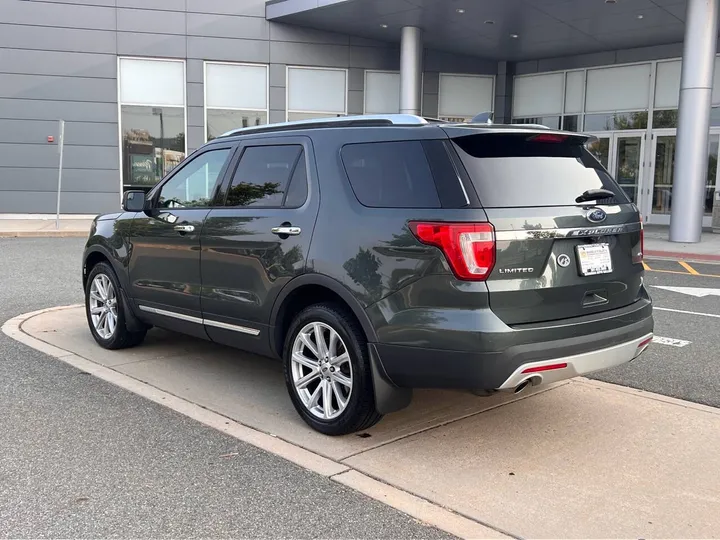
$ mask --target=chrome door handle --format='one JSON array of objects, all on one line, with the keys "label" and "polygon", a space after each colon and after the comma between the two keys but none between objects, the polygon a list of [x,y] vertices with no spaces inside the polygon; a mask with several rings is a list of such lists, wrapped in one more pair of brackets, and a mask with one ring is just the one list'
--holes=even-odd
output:
[{"label": "chrome door handle", "polygon": [[296,236],[301,234],[301,227],[285,226],[281,226],[279,227],[275,227],[271,229],[272,234],[281,235]]},{"label": "chrome door handle", "polygon": [[192,225],[176,225],[175,227],[174,225],[174,230],[178,232],[193,232],[196,228]]}]

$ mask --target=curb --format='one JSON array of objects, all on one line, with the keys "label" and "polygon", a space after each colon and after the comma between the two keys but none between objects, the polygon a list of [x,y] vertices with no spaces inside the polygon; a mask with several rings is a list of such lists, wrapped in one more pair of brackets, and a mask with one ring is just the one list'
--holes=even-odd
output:
[{"label": "curb", "polygon": [[78,238],[87,238],[89,234],[89,231],[65,231],[50,230],[46,231],[0,231],[0,238],[65,238],[69,237]]},{"label": "curb", "polygon": [[396,509],[426,524],[460,538],[482,539],[517,538],[511,534],[457,513],[429,500],[393,486],[367,475],[348,465],[328,458],[267,433],[262,432],[151,385],[82,357],[72,352],[47,343],[24,332],[21,326],[28,320],[36,316],[51,312],[82,307],[82,303],[38,310],[11,318],[3,324],[0,330],[9,337],[29,347],[60,360],[82,371],[170,409],[185,416],[237,439],[275,455]]},{"label": "curb", "polygon": [[720,255],[710,254],[685,253],[679,252],[659,251],[651,250],[647,250],[643,253],[648,257],[657,257],[671,259],[678,259],[686,261],[709,262],[720,262]]}]

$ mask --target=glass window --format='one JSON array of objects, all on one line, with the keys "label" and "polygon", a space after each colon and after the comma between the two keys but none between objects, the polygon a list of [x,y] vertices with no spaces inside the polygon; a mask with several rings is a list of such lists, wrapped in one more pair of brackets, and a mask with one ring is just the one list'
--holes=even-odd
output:
[{"label": "glass window", "polygon": [[648,122],[648,111],[638,111],[636,112],[627,112],[594,114],[586,114],[584,122],[584,130],[589,132],[598,131],[612,131],[636,129],[646,129]]},{"label": "glass window", "polygon": [[400,94],[400,74],[397,72],[389,72],[369,71],[365,71],[365,105],[364,103],[365,114],[390,114],[399,112]]},{"label": "glass window", "polygon": [[346,115],[347,87],[347,71],[343,69],[289,67],[287,71],[287,85],[288,119],[292,120],[305,118],[295,118],[295,114],[319,114],[319,117],[336,116],[342,116]]},{"label": "glass window", "polygon": [[198,156],[180,169],[161,189],[158,201],[159,206],[165,208],[209,207],[215,187],[220,179],[220,175],[231,150],[226,148],[208,151]]},{"label": "glass window", "polygon": [[207,135],[207,139],[211,140],[231,130],[241,128],[266,124],[268,120],[267,79],[268,69],[266,65],[248,65],[207,62],[205,68]]},{"label": "glass window", "polygon": [[319,119],[339,117],[346,116],[343,114],[315,113],[301,112],[288,112],[287,117],[289,121],[314,120]]},{"label": "glass window", "polygon": [[259,146],[246,148],[233,177],[232,183],[227,195],[226,206],[246,206],[281,207],[290,178],[293,174],[302,154],[302,145],[279,145],[277,146]]},{"label": "glass window", "polygon": [[678,110],[677,109],[673,110],[657,110],[653,112],[653,129],[668,128],[676,128],[678,120]]},{"label": "glass window", "polygon": [[342,150],[342,160],[353,190],[359,202],[368,207],[393,208],[439,208],[440,203],[436,187],[421,141],[407,141],[405,142],[389,142],[345,145]]},{"label": "glass window", "polygon": [[234,110],[207,109],[207,140],[210,141],[232,130],[247,127],[263,125],[268,123],[267,112]]},{"label": "glass window", "polygon": [[453,140],[483,205],[495,208],[556,206],[576,206],[575,199],[587,190],[605,188],[616,194],[614,200],[621,203],[629,202],[623,192],[583,146],[584,138],[568,137],[564,142],[536,142],[528,139],[527,134],[504,134],[500,135],[477,135],[460,137]]},{"label": "glass window", "polygon": [[512,120],[512,123],[517,124],[530,124],[541,125],[553,129],[560,129],[561,116],[548,116],[546,117],[520,118],[516,118]]},{"label": "glass window", "polygon": [[555,115],[563,112],[563,89],[565,85],[565,73],[549,73],[547,74],[540,74],[517,76],[514,81],[513,102],[513,112],[519,117],[534,117]]},{"label": "glass window", "polygon": [[482,112],[492,111],[494,99],[494,77],[488,76],[464,75],[454,75],[441,73],[439,80],[439,116],[444,117],[472,118]]},{"label": "glass window", "polygon": [[562,120],[563,124],[562,129],[568,131],[579,132],[580,130],[579,125],[580,127],[580,115],[565,115]]},{"label": "glass window", "polygon": [[185,118],[183,109],[175,107],[155,107],[122,105],[121,110],[123,177],[124,189],[150,189],[177,166],[185,158]]}]

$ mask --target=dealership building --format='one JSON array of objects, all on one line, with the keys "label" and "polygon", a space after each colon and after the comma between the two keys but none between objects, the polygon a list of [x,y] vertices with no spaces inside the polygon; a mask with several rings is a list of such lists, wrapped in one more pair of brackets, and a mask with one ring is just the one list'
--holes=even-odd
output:
[{"label": "dealership building", "polygon": [[61,213],[86,215],[118,210],[123,188],[150,188],[194,149],[232,128],[293,120],[345,115],[407,113],[457,121],[469,120],[482,111],[492,111],[495,123],[529,123],[595,134],[589,148],[613,174],[649,224],[670,224],[671,241],[699,241],[701,226],[710,226],[713,206],[720,206],[717,162],[720,146],[720,58],[718,54],[718,0],[267,0],[0,0],[0,214],[50,214],[56,211],[59,157],[59,119],[64,121]]}]

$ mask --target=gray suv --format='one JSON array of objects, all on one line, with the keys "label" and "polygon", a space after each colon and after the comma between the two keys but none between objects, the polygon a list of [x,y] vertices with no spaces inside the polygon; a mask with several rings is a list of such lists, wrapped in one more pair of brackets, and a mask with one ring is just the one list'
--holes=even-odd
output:
[{"label": "gray suv", "polygon": [[638,210],[585,146],[588,136],[534,126],[445,123],[402,114],[316,120],[240,129],[215,139],[195,152],[149,192],[126,191],[122,211],[95,219],[82,261],[89,329],[100,347],[115,349],[139,345],[152,325],[282,360],[290,398],[301,417],[316,430],[331,436],[367,429],[384,415],[409,405],[413,388],[465,389],[485,394],[497,391],[515,392],[629,362],[641,354],[653,339],[652,303],[643,284],[643,230]]}]

